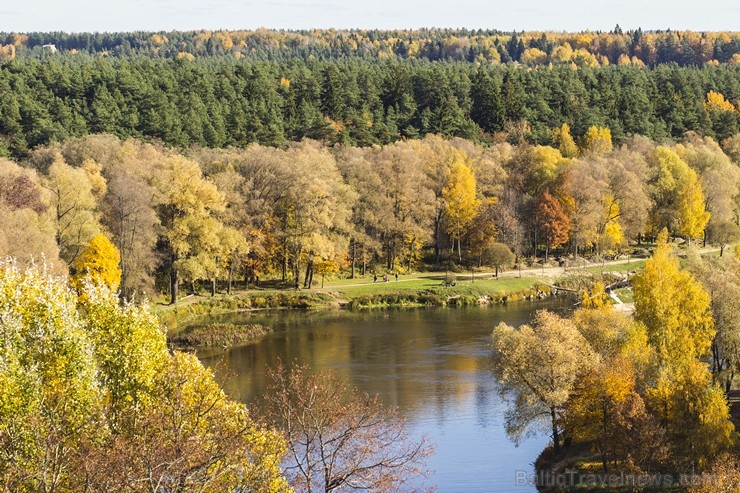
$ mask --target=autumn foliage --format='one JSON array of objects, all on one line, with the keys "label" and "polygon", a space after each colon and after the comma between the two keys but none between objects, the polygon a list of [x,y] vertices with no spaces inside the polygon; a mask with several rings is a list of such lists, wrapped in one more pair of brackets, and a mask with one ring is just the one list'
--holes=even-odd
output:
[{"label": "autumn foliage", "polygon": [[[565,436],[577,443],[589,444],[598,455],[602,472],[653,472],[669,470],[683,473],[706,470],[735,444],[736,437],[726,397],[714,378],[707,360],[711,346],[724,343],[716,339],[709,295],[690,273],[681,270],[664,233],[660,237],[656,251],[634,283],[636,310],[634,320],[617,312],[605,300],[603,286],[597,286],[583,297],[583,306],[568,320],[543,312],[538,312],[535,328],[525,325],[516,330],[502,323],[493,332],[493,369],[503,386],[502,395],[513,395],[513,404],[507,413],[507,430],[514,440],[545,429],[552,438],[556,462]],[[723,477],[734,474],[732,467],[724,470],[718,461],[715,468]],[[735,329],[719,317],[729,338]],[[719,307],[726,298],[716,296]]]},{"label": "autumn foliage", "polygon": [[145,307],[122,305],[105,284],[86,284],[81,307],[76,294],[62,281],[34,268],[23,272],[12,264],[0,265],[0,449],[0,484],[5,491],[106,491],[217,492],[244,489],[260,492],[290,491],[278,467],[286,445],[278,434],[255,424],[244,405],[229,399],[193,354],[169,353],[157,318]]},{"label": "autumn foliage", "polygon": [[289,369],[279,367],[271,371],[272,383],[266,394],[266,414],[284,434],[288,444],[284,465],[293,486],[299,492],[323,491],[328,492],[346,489],[359,489],[383,492],[402,491],[416,491],[410,480],[427,473],[424,461],[433,451],[424,439],[412,439],[396,409],[386,407],[374,396],[360,393],[328,371],[313,373],[306,366],[295,366]]}]

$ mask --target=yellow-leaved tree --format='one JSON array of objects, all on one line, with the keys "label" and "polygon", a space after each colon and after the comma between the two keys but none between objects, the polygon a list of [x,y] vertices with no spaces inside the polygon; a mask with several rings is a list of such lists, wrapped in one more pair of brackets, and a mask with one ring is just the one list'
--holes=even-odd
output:
[{"label": "yellow-leaved tree", "polygon": [[218,233],[223,226],[215,216],[226,208],[223,195],[213,182],[204,178],[198,163],[180,156],[172,155],[164,159],[153,183],[155,191],[155,200],[163,232],[164,256],[165,262],[170,272],[170,304],[177,303],[180,276],[184,274],[192,279],[206,275],[203,259],[207,258],[209,262],[213,259],[212,253],[218,246]]},{"label": "yellow-leaved tree", "polygon": [[101,283],[115,292],[118,288],[121,280],[120,255],[115,245],[103,234],[96,234],[91,239],[73,263],[72,285],[81,293],[85,279],[89,278],[92,283]]},{"label": "yellow-leaved tree", "polygon": [[81,301],[63,279],[55,278],[33,267],[24,272],[11,263],[0,264],[0,450],[0,490],[5,491],[117,491],[200,492],[249,491],[269,493],[291,491],[279,468],[287,445],[278,432],[256,425],[243,404],[230,400],[195,356],[176,352],[170,355],[159,322],[147,306],[121,305],[113,290],[103,284],[86,283]]},{"label": "yellow-leaved tree", "polygon": [[526,178],[528,191],[534,195],[540,194],[544,190],[551,185],[553,181],[565,171],[569,167],[571,160],[563,157],[558,149],[547,146],[536,146],[527,152],[527,176]]},{"label": "yellow-leaved tree", "polygon": [[578,148],[571,134],[570,127],[567,123],[564,123],[554,131],[554,140],[558,145],[559,150],[562,156],[566,158],[572,158],[578,156]]},{"label": "yellow-leaved tree", "polygon": [[584,371],[593,363],[595,356],[586,340],[571,321],[545,310],[537,312],[534,325],[523,325],[518,330],[502,322],[492,332],[493,358],[493,369],[501,385],[502,393],[512,392],[515,396],[515,406],[506,412],[506,428],[509,435],[515,442],[537,430],[539,425],[550,432],[555,452],[559,452],[562,444],[563,418],[566,403],[575,385],[579,372]]},{"label": "yellow-leaved tree", "polygon": [[634,278],[633,287],[636,306],[635,318],[645,325],[649,342],[655,352],[651,375],[647,384],[646,396],[651,408],[655,410],[668,436],[672,450],[672,460],[677,468],[700,468],[706,466],[720,453],[728,449],[732,443],[734,427],[729,419],[729,410],[722,389],[712,383],[711,374],[704,359],[709,353],[715,332],[709,295],[693,277],[680,269],[678,260],[672,255],[665,229],[659,236],[655,254],[646,263],[644,273]]},{"label": "yellow-leaved tree", "polygon": [[[97,213],[96,186],[99,190],[100,184],[97,175],[91,180],[91,169],[76,168],[66,164],[61,156],[56,156],[49,168],[43,184],[49,195],[49,203],[55,225],[56,238],[62,260],[70,264],[75,260],[89,240],[96,234],[100,232],[100,226]],[[97,182],[95,186],[91,181]]]},{"label": "yellow-leaved tree", "polygon": [[599,127],[593,126],[588,128],[581,140],[581,154],[588,155],[604,156],[612,152],[613,146],[612,141],[611,130],[607,127]]},{"label": "yellow-leaved tree", "polygon": [[92,348],[76,306],[77,296],[62,280],[53,278],[34,267],[24,272],[11,263],[0,263],[0,450],[0,488],[4,491],[71,491],[70,486],[75,477],[74,467],[77,462],[80,444],[90,440],[100,429],[102,395],[92,360]]},{"label": "yellow-leaved tree", "polygon": [[696,173],[674,150],[660,145],[655,150],[654,156],[658,169],[657,177],[654,183],[654,194],[655,205],[653,209],[651,221],[653,229],[658,231],[663,228],[667,228],[671,231],[685,236],[689,239],[698,237],[702,235],[710,217],[705,208],[705,201],[703,192]]},{"label": "yellow-leaved tree", "polygon": [[611,464],[623,466],[627,464],[643,470],[652,470],[668,457],[663,431],[654,417],[649,413],[644,401],[638,390],[642,383],[637,374],[644,372],[645,360],[651,353],[644,335],[644,328],[604,302],[605,295],[603,285],[596,283],[590,296],[584,296],[583,307],[573,314],[573,323],[600,357],[581,372],[567,402],[564,421],[568,432],[575,440],[592,444],[601,457],[603,471],[607,472]]},{"label": "yellow-leaved tree", "polygon": [[656,348],[661,364],[678,365],[688,360],[698,359],[708,354],[715,331],[712,318],[709,295],[690,274],[680,269],[678,259],[672,254],[666,229],[659,234],[657,246],[652,258],[646,262],[644,273],[634,278],[633,287],[636,304],[635,318],[644,323],[647,328],[650,343]]},{"label": "yellow-leaved tree", "polygon": [[714,91],[709,91],[706,96],[705,108],[710,112],[718,111],[735,112],[735,106],[729,101],[727,101],[725,97],[722,93]]},{"label": "yellow-leaved tree", "polygon": [[622,227],[619,221],[621,215],[619,203],[610,192],[604,197],[603,202],[604,206],[599,227],[597,243],[601,252],[613,250],[620,247],[624,242],[624,236]]},{"label": "yellow-leaved tree", "polygon": [[702,236],[710,218],[710,214],[706,211],[704,195],[697,174],[689,168],[678,197],[679,228],[678,232],[690,239],[697,238]]},{"label": "yellow-leaved tree", "polygon": [[604,472],[608,472],[610,463],[629,461],[641,468],[654,467],[667,457],[662,433],[657,422],[647,411],[644,401],[637,391],[634,367],[628,359],[621,356],[617,356],[606,361],[601,361],[581,375],[576,383],[566,406],[565,421],[569,434],[575,440],[592,443],[600,455]]},{"label": "yellow-leaved tree", "polygon": [[479,206],[479,202],[476,196],[476,181],[471,167],[461,160],[457,160],[450,168],[446,185],[441,193],[445,204],[444,208],[446,228],[453,241],[453,250],[455,240],[457,241],[458,259],[462,263],[461,246],[461,239],[476,216]]}]

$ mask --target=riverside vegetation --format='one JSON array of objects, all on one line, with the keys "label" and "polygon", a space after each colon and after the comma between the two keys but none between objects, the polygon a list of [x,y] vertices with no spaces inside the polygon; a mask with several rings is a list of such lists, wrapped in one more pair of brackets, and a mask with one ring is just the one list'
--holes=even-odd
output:
[{"label": "riverside vegetation", "polygon": [[[70,491],[148,490],[155,482],[157,491],[220,491],[247,486],[255,491],[290,491],[283,474],[298,467],[305,456],[330,465],[339,458],[365,454],[367,464],[326,480],[360,482],[395,489],[425,471],[424,459],[432,451],[426,443],[410,440],[396,414],[327,375],[308,376],[305,369],[275,370],[271,407],[263,411],[276,429],[255,425],[243,405],[229,400],[194,356],[167,351],[164,332],[146,305],[120,304],[113,290],[120,279],[93,271],[73,288],[65,279],[6,263],[0,271],[0,329],[3,335],[0,398],[0,442],[5,453],[0,463],[2,484],[12,491],[37,491],[42,488]],[[600,285],[583,295],[582,307],[569,319],[541,310],[532,325],[516,330],[502,323],[493,333],[493,365],[505,396],[515,399],[506,417],[507,431],[515,441],[546,428],[554,443],[537,462],[538,469],[642,473],[705,472],[704,479],[732,484],[738,472],[726,454],[736,454],[737,438],[726,401],[739,365],[737,309],[740,263],[734,256],[704,258],[690,251],[682,271],[664,233],[659,236],[657,250],[633,284],[637,311],[633,319],[612,310]],[[301,492],[327,471],[345,471],[342,460],[329,469],[289,476],[291,486]],[[323,443],[306,442],[303,437],[328,436],[354,436],[332,451]],[[283,428],[295,416],[329,416],[317,430],[309,419],[299,427]],[[376,424],[371,438],[364,435],[366,418]],[[394,461],[391,470],[375,466],[388,460]],[[58,453],[42,453],[52,446]],[[175,429],[167,427],[177,416]]]},{"label": "riverside vegetation", "polygon": [[[206,287],[210,294],[254,287],[315,289],[323,278],[339,284],[343,278],[407,275],[413,271],[449,268],[463,278],[463,272],[489,265],[491,270],[526,263],[547,267],[554,259],[577,264],[581,256],[613,257],[665,228],[688,244],[700,239],[723,247],[738,238],[737,214],[739,174],[736,151],[740,137],[729,138],[721,147],[711,138],[689,133],[681,144],[657,145],[640,136],[615,149],[607,128],[593,128],[579,148],[564,126],[557,128],[560,147],[501,144],[486,146],[459,139],[448,140],[434,136],[372,148],[330,147],[308,140],[282,149],[253,145],[245,149],[189,149],[178,152],[157,145],[105,135],[75,138],[35,150],[21,165],[0,159],[1,254],[14,256],[23,266],[43,257],[51,264],[80,278],[89,269],[121,268],[121,291],[124,299],[166,297],[174,304],[181,299],[180,289],[194,293]],[[267,292],[259,305],[275,306],[284,295]]]},{"label": "riverside vegetation", "polygon": [[[692,491],[731,491],[737,474],[728,458],[737,453],[737,434],[730,418],[729,397],[736,372],[738,326],[736,311],[739,264],[736,258],[718,261],[691,256],[686,272],[680,269],[663,232],[654,256],[646,262],[644,272],[636,277],[633,284],[636,312],[631,318],[613,310],[601,286],[584,296],[583,306],[568,319],[541,310],[532,326],[526,325],[516,330],[502,323],[493,331],[493,366],[505,396],[514,396],[506,418],[507,433],[516,441],[544,429],[552,437],[552,445],[538,458],[537,469],[555,475],[570,470],[594,474],[668,474],[675,478],[703,471],[708,472]],[[569,487],[588,487],[589,476],[579,485],[575,474]],[[629,482],[612,487],[629,488]],[[729,291],[715,289],[719,286],[728,287]]]},{"label": "riverside vegetation", "polygon": [[[337,486],[360,484],[372,489],[396,490],[413,476],[424,473],[424,460],[432,451],[425,442],[412,439],[395,411],[327,375],[309,376],[298,370],[274,373],[276,388],[269,396],[275,407],[259,421],[274,420],[274,428],[259,424],[243,404],[230,400],[194,355],[168,350],[164,332],[147,305],[120,304],[114,288],[119,279],[92,273],[73,289],[67,280],[32,267],[21,271],[12,261],[0,265],[0,488],[15,492],[202,492],[251,491],[260,493],[310,491],[320,474]],[[245,332],[222,326],[229,336],[241,342]],[[182,340],[200,344],[207,341],[197,333]],[[304,441],[303,436],[332,438],[322,442]],[[255,336],[265,328],[251,327],[250,336]],[[301,419],[306,416],[321,417],[320,422]],[[300,466],[305,476],[290,473]],[[281,418],[297,418],[286,423]]]}]

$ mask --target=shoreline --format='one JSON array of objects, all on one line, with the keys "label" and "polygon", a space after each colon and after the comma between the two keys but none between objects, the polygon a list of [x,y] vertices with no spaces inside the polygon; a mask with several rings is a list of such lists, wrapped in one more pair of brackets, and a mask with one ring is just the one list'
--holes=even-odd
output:
[{"label": "shoreline", "polygon": [[543,299],[553,296],[563,296],[566,292],[554,289],[540,277],[516,278],[514,283],[499,279],[456,282],[455,286],[419,287],[404,287],[399,284],[381,283],[366,285],[372,289],[348,289],[280,290],[236,292],[230,295],[220,294],[213,296],[189,295],[188,302],[175,305],[151,305],[168,334],[172,335],[187,327],[188,323],[204,317],[243,312],[257,312],[271,310],[297,310],[301,311],[326,310],[364,310],[405,308],[478,306],[492,304],[504,304],[515,301]]},{"label": "shoreline", "polygon": [[[324,287],[318,287],[322,281],[316,281],[317,287],[299,290],[275,287],[266,287],[235,291],[231,294],[218,293],[214,296],[189,293],[175,305],[152,303],[153,309],[168,333],[175,333],[189,322],[200,317],[230,313],[269,310],[379,309],[405,307],[453,307],[481,305],[547,297],[567,293],[571,295],[606,276],[611,276],[640,269],[645,260],[632,258],[568,268],[547,266],[516,270],[501,271],[497,277],[494,272],[473,272],[461,273],[427,272],[401,276],[398,280],[374,282],[370,275],[353,279],[333,279]],[[444,281],[448,275],[454,276],[451,286]]]}]

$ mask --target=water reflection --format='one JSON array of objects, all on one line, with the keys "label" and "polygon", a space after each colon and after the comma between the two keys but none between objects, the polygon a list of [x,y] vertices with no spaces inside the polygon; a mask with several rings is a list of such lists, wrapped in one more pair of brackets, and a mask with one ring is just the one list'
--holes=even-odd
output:
[{"label": "water reflection", "polygon": [[517,487],[514,483],[515,470],[531,471],[531,464],[547,442],[544,438],[532,439],[517,448],[506,438],[503,427],[505,404],[501,402],[496,391],[496,383],[488,369],[488,340],[493,327],[501,321],[514,325],[527,322],[537,308],[561,309],[563,302],[556,300],[542,302],[466,309],[432,309],[355,312],[282,312],[257,316],[241,314],[219,317],[215,321],[239,323],[265,323],[276,330],[257,344],[221,350],[205,351],[198,354],[204,363],[214,368],[230,394],[248,403],[259,399],[267,386],[266,369],[280,360],[287,364],[296,361],[317,369],[332,369],[364,391],[379,394],[387,404],[399,407],[415,433],[428,435],[437,448],[429,465],[437,471],[427,482],[437,485],[439,492],[485,492],[534,491],[533,487]]}]

